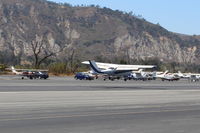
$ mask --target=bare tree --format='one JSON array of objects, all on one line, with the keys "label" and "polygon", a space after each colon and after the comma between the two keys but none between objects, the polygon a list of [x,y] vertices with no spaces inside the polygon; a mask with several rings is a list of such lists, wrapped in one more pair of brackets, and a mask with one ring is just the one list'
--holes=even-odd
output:
[{"label": "bare tree", "polygon": [[49,43],[47,41],[46,43],[43,39],[42,41],[32,41],[31,44],[32,49],[34,58],[35,59],[34,62],[34,66],[35,68],[39,68],[42,63],[47,59],[52,56],[54,56],[60,52],[63,52],[61,51],[65,48],[63,47],[64,48],[59,48],[59,50],[55,49],[57,48],[53,48],[47,44]]}]

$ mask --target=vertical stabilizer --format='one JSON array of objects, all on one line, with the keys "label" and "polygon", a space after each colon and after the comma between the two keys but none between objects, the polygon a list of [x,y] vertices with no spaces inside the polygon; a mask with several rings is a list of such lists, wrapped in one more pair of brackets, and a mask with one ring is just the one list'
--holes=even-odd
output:
[{"label": "vertical stabilizer", "polygon": [[11,69],[13,73],[18,74],[20,73],[16,71],[14,67],[15,66],[11,66]]},{"label": "vertical stabilizer", "polygon": [[163,75],[166,75],[168,72],[168,70],[166,70]]},{"label": "vertical stabilizer", "polygon": [[14,67],[15,66],[11,66],[11,69],[13,73],[16,73],[17,72]]},{"label": "vertical stabilizer", "polygon": [[93,61],[89,60],[90,65],[93,71],[97,73],[103,73],[97,66],[95,61]]},{"label": "vertical stabilizer", "polygon": [[143,70],[144,69],[139,69],[138,73],[141,73]]}]

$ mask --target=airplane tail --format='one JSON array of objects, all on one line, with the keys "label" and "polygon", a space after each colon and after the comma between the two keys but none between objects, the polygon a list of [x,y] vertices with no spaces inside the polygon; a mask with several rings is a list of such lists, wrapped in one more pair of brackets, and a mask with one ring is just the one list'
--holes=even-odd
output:
[{"label": "airplane tail", "polygon": [[185,75],[180,71],[178,71],[179,76],[180,75]]},{"label": "airplane tail", "polygon": [[11,66],[11,69],[13,73],[17,74],[19,73],[15,70],[14,66]]},{"label": "airplane tail", "polygon": [[156,77],[160,77],[165,76],[168,72],[168,71],[167,69],[164,73],[160,74],[159,75],[156,71],[155,75]]},{"label": "airplane tail", "polygon": [[138,73],[141,73],[143,70],[144,69],[139,69]]},{"label": "airplane tail", "polygon": [[163,75],[166,75],[168,72],[168,70],[166,70]]},{"label": "airplane tail", "polygon": [[97,73],[102,73],[102,72],[97,66],[95,61],[93,61],[89,60],[90,65],[93,71]]}]

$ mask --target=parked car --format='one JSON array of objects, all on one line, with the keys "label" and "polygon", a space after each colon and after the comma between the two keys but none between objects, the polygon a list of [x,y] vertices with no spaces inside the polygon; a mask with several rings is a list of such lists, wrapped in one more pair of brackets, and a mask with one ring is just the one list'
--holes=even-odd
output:
[{"label": "parked car", "polygon": [[80,72],[76,73],[77,74],[73,77],[76,79],[83,80],[94,80],[94,76],[91,75],[87,73],[81,72]]},{"label": "parked car", "polygon": [[34,71],[34,78],[45,79],[47,79],[49,76],[47,72],[36,71],[35,73]]}]

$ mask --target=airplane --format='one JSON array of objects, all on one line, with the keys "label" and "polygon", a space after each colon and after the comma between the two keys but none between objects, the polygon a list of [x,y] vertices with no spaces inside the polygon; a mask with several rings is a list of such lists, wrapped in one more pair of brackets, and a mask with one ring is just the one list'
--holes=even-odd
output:
[{"label": "airplane", "polygon": [[37,79],[35,78],[43,79],[47,79],[49,76],[47,72],[48,72],[48,70],[44,70],[34,69],[15,69],[14,66],[11,66],[11,71],[15,74],[22,77],[20,78],[23,79],[26,77],[30,79]]},{"label": "airplane", "polygon": [[[105,81],[107,78],[111,80],[118,79],[122,78],[123,77],[125,81],[127,80],[127,76],[131,74],[133,70],[137,70],[140,68],[138,67],[146,68],[144,67],[148,68],[152,68],[156,66],[154,66],[136,65],[122,65],[106,63],[97,63],[94,61],[90,61],[89,59],[88,63],[89,61],[90,66],[94,72],[98,73],[99,74],[106,75],[104,79]],[[87,64],[87,62],[82,62],[85,63]]]},{"label": "airplane", "polygon": [[138,70],[140,71],[134,71],[131,73],[132,74],[128,76],[129,81],[130,79],[137,80],[144,80],[142,81],[150,80],[154,80],[157,78],[155,76],[156,72],[144,72],[143,69]]},{"label": "airplane", "polygon": [[187,79],[191,78],[191,73],[182,73],[181,71],[177,71],[179,72],[174,74],[180,77],[180,78],[184,78]]},{"label": "airplane", "polygon": [[190,78],[188,78],[191,82],[195,82],[200,81],[200,74],[198,73],[184,73],[184,75],[186,75]]},{"label": "airplane", "polygon": [[180,79],[180,77],[174,74],[169,74],[168,71],[169,70],[165,71],[164,73],[160,74],[156,74],[156,78],[159,78],[163,81],[167,80],[168,81],[176,81]]},{"label": "airplane", "polygon": [[179,70],[178,73],[175,74],[177,75],[181,78],[187,79],[191,81],[191,82],[195,82],[200,81],[200,74],[198,73],[181,73]]},{"label": "airplane", "polygon": [[127,78],[130,80],[133,79],[134,80],[138,80],[142,79],[144,75],[140,72],[142,72],[142,69],[141,69],[137,71],[132,71],[132,72],[130,75],[129,74]]}]

